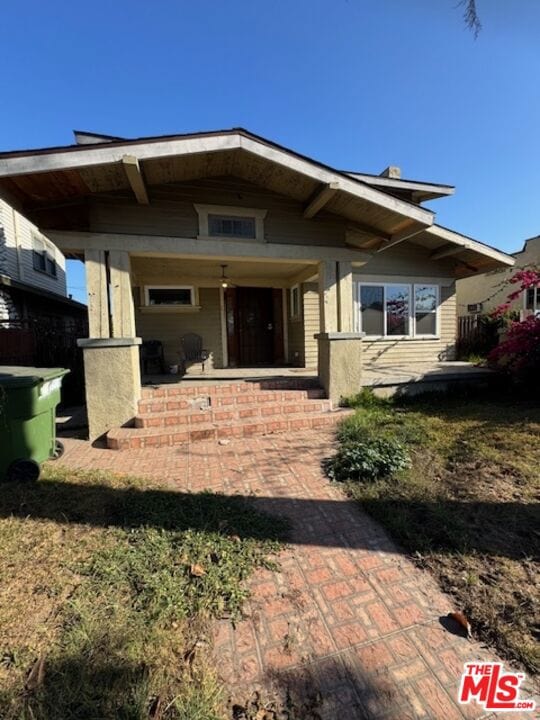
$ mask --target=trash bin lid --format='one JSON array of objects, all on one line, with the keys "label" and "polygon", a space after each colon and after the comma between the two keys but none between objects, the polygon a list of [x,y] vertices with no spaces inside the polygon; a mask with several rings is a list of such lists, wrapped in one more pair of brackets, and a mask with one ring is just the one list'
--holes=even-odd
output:
[{"label": "trash bin lid", "polygon": [[5,387],[23,387],[32,386],[42,382],[56,378],[60,378],[67,374],[70,370],[61,368],[44,368],[17,366],[0,366],[0,386]]}]

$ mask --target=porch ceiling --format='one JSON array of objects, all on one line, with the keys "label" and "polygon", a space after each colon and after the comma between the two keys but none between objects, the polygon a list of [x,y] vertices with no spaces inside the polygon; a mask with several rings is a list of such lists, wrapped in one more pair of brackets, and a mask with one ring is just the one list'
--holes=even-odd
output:
[{"label": "porch ceiling", "polygon": [[272,286],[288,285],[300,278],[305,282],[311,276],[317,277],[317,266],[301,263],[240,261],[223,258],[223,260],[193,260],[168,257],[142,257],[132,256],[131,269],[134,278],[137,282],[149,284],[166,284],[181,281],[191,281],[195,284],[221,285],[221,265],[226,264],[226,275],[230,285],[266,284]]}]

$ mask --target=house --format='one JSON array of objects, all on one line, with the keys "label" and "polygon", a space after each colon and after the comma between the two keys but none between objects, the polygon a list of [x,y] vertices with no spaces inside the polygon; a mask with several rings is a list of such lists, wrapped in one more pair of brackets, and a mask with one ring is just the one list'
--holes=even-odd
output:
[{"label": "house", "polygon": [[135,417],[141,392],[139,345],[144,340],[162,340],[167,363],[177,363],[181,335],[198,333],[209,355],[208,369],[241,366],[293,365],[314,368],[327,396],[334,402],[360,388],[364,368],[379,363],[429,363],[453,358],[456,330],[456,279],[511,266],[513,258],[489,246],[434,223],[435,213],[422,203],[453,194],[452,186],[402,179],[398,168],[390,167],[378,175],[336,169],[239,128],[230,130],[130,139],[76,132],[76,145],[0,153],[0,195],[16,204],[63,252],[85,261],[88,293],[89,338],[83,340],[90,434],[92,438]]},{"label": "house", "polygon": [[[509,294],[513,289],[509,282],[510,278],[519,270],[533,267],[540,268],[540,236],[536,236],[525,241],[522,250],[513,253],[515,264],[514,268],[500,267],[481,274],[459,280],[456,284],[458,315],[463,316],[478,314],[488,314],[500,305],[506,302]],[[532,314],[540,314],[540,288],[525,290],[521,297],[511,302],[509,310],[519,312],[522,317]]]}]

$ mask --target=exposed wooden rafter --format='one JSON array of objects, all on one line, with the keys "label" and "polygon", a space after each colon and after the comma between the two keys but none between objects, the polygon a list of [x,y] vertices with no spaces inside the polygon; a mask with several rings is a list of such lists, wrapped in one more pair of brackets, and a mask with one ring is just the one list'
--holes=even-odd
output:
[{"label": "exposed wooden rafter", "polygon": [[134,156],[130,155],[124,155],[122,158],[122,163],[129,183],[138,203],[140,204],[149,205],[149,199],[146,187],[139,163],[138,159]]},{"label": "exposed wooden rafter", "polygon": [[381,252],[403,242],[424,231],[425,227],[418,227],[417,223],[413,222],[414,223],[409,223],[399,231],[393,234],[390,239],[378,248],[376,252]]},{"label": "exposed wooden rafter", "polygon": [[440,260],[467,250],[469,248],[465,245],[445,245],[445,246],[437,250],[430,255],[430,260]]},{"label": "exposed wooden rafter", "polygon": [[311,198],[304,210],[303,214],[305,218],[313,218],[329,201],[337,192],[340,188],[339,183],[335,182],[331,182],[322,186]]}]

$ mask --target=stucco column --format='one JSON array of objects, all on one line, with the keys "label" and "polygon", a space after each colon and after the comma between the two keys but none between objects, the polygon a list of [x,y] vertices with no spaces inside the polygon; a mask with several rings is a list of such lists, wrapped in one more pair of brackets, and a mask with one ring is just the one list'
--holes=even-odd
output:
[{"label": "stucco column", "polygon": [[362,370],[362,343],[363,333],[345,332],[336,332],[332,333],[320,333],[314,336],[318,342],[318,374],[320,382],[334,407],[338,406],[343,398],[349,397],[359,392],[361,388]]},{"label": "stucco column", "polygon": [[78,345],[83,349],[87,408],[90,441],[98,438],[110,429],[130,422],[137,413],[141,390],[139,352],[140,338],[136,338],[133,301],[130,278],[129,256],[127,252],[86,250],[85,254],[88,300],[89,326],[90,338],[78,340]]}]

